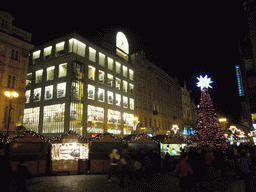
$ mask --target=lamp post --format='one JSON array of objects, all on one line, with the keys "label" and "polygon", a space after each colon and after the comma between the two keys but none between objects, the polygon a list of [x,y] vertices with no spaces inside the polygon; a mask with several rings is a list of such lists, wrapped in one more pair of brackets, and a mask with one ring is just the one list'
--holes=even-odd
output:
[{"label": "lamp post", "polygon": [[7,138],[9,135],[10,122],[11,118],[11,111],[13,108],[11,106],[12,100],[13,98],[17,98],[19,95],[18,93],[14,91],[10,92],[11,91],[5,91],[4,95],[9,98],[10,102],[9,103],[9,110],[8,115],[7,130]]}]

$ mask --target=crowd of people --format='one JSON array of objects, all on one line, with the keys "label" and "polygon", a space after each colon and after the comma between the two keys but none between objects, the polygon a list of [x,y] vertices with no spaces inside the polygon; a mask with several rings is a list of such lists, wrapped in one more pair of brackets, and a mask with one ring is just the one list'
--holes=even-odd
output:
[{"label": "crowd of people", "polygon": [[140,150],[137,154],[129,153],[128,149],[125,149],[119,154],[116,149],[110,154],[111,164],[111,168],[109,173],[108,180],[111,181],[111,179],[115,174],[120,180],[120,186],[124,187],[125,183],[124,180],[127,176],[130,181],[139,181],[143,179],[147,182],[151,182],[151,180],[154,176],[162,174],[171,174],[179,178],[181,191],[224,191],[231,187],[238,191],[253,191],[253,180],[255,175],[256,165],[256,146],[246,146],[242,145],[238,146],[234,145],[229,145],[225,152],[217,148],[210,148],[204,149],[193,147],[189,148],[182,152],[180,159],[176,159],[168,153],[166,153],[163,159],[158,152],[154,150],[147,151]]}]

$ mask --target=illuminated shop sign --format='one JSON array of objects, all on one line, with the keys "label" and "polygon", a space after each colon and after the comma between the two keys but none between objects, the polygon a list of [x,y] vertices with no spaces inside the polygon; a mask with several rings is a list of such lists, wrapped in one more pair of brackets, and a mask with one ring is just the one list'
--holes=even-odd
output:
[{"label": "illuminated shop sign", "polygon": [[244,94],[243,95],[243,90],[241,78],[241,73],[240,68],[237,64],[236,68],[236,72],[238,84],[239,96],[243,96]]}]

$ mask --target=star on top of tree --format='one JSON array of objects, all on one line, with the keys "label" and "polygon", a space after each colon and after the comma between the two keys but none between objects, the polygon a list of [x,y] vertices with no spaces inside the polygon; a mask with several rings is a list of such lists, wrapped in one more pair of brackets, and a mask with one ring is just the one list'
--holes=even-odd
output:
[{"label": "star on top of tree", "polygon": [[200,79],[199,77],[196,78],[200,81],[196,84],[198,85],[196,86],[201,88],[202,91],[203,89],[204,88],[208,88],[208,87],[212,88],[210,84],[210,83],[214,82],[209,78],[207,78],[207,74],[204,78],[200,75]]}]

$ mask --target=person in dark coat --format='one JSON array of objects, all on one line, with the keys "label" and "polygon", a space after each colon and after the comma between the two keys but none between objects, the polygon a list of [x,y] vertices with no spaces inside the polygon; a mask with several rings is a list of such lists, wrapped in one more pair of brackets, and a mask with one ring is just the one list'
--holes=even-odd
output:
[{"label": "person in dark coat", "polygon": [[25,159],[23,158],[19,158],[18,162],[19,162],[18,166],[17,167],[17,191],[27,192],[26,183],[26,181],[30,176],[27,166],[23,163],[25,163]]}]

